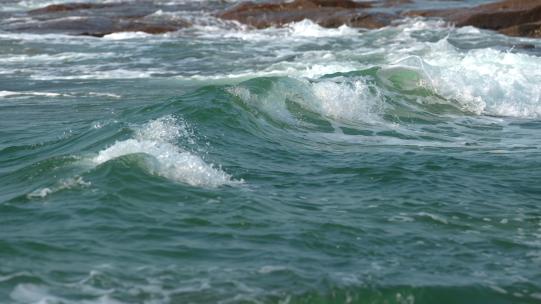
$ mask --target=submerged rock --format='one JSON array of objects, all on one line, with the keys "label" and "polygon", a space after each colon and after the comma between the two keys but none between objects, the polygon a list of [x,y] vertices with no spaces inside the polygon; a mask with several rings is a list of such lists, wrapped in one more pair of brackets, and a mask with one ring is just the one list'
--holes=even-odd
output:
[{"label": "submerged rock", "polygon": [[188,21],[182,19],[153,15],[159,8],[150,2],[120,2],[116,3],[72,3],[51,5],[41,8],[29,11],[28,15],[32,17],[31,21],[10,24],[9,30],[23,31],[41,33],[62,33],[76,35],[87,35],[99,37],[116,32],[142,32],[156,34],[174,31],[191,25]]},{"label": "submerged rock", "polygon": [[354,27],[373,28],[378,28],[388,25],[395,16],[390,14],[369,12],[365,9],[372,7],[372,3],[362,2],[356,2],[349,0],[295,0],[291,2],[263,3],[246,2],[238,4],[218,14],[217,17],[227,20],[233,20],[258,28],[264,28],[272,26],[280,26],[292,22],[297,22],[305,19],[309,19],[318,24],[325,27],[338,27],[342,25],[346,25]]},{"label": "submerged rock", "polygon": [[537,37],[541,37],[541,0],[504,0],[504,1],[482,5],[472,8],[466,8],[443,10],[414,11],[406,14],[410,16],[440,17],[459,26],[474,26],[480,28],[494,30],[504,34],[514,36]]}]

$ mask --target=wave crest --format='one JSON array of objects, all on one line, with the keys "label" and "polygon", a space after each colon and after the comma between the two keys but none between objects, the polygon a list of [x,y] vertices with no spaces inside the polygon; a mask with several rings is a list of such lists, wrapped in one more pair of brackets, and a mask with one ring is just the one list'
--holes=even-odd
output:
[{"label": "wave crest", "polygon": [[216,187],[223,185],[229,185],[243,182],[234,180],[231,176],[223,171],[219,168],[215,168],[213,164],[207,164],[202,158],[175,145],[174,142],[184,137],[188,137],[188,141],[193,141],[188,126],[183,122],[179,122],[171,116],[167,116],[149,122],[135,132],[135,138],[119,141],[107,148],[101,151],[91,160],[98,165],[104,163],[116,158],[126,155],[142,153],[151,157],[145,160],[146,169],[152,173],[174,181],[188,184],[193,186]]}]

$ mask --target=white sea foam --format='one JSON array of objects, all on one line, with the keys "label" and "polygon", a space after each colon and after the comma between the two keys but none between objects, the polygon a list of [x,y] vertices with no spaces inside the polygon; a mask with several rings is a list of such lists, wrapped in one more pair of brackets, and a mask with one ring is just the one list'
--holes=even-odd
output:
[{"label": "white sea foam", "polygon": [[264,94],[253,93],[247,88],[243,86],[237,86],[229,88],[228,92],[238,97],[246,104],[253,109],[266,113],[275,119],[291,124],[295,124],[296,120],[287,108],[286,101],[289,95],[281,83],[275,83],[273,88]]},{"label": "white sea foam", "polygon": [[104,36],[103,39],[112,40],[122,40],[131,39],[146,38],[152,35],[144,32],[118,32],[116,33],[109,34]]},{"label": "white sea foam", "polygon": [[316,98],[307,100],[309,108],[323,115],[334,119],[358,122],[370,123],[377,119],[379,113],[383,106],[383,102],[378,91],[374,86],[372,92],[366,81],[358,78],[358,80],[337,82],[333,81],[325,81],[317,82],[312,84],[312,90]]},{"label": "white sea foam", "polygon": [[60,180],[56,185],[49,187],[41,188],[34,191],[28,194],[27,193],[27,198],[31,199],[36,198],[43,198],[49,195],[57,192],[62,190],[71,189],[78,187],[87,187],[91,185],[91,183],[86,181],[80,176],[74,176],[76,177]]},{"label": "white sea foam", "polygon": [[52,62],[59,61],[63,62],[70,61],[77,61],[97,58],[102,59],[115,57],[119,56],[111,52],[84,53],[70,52],[63,52],[65,53],[51,54],[25,55],[15,55],[11,56],[7,55],[3,55],[0,59],[0,63],[14,63],[18,64],[25,63],[23,64],[34,63],[45,63],[49,64]]},{"label": "white sea foam", "polygon": [[442,216],[426,212],[420,212],[416,214],[420,217],[428,218],[436,222],[438,222],[442,224],[448,224],[448,220],[446,219]]},{"label": "white sea foam", "polygon": [[472,50],[464,53],[460,52],[445,39],[432,45],[430,53],[424,59],[428,64],[424,70],[429,76],[436,91],[444,97],[458,101],[466,109],[474,113],[504,116],[527,117],[541,117],[541,58],[524,54],[519,54],[489,49]]},{"label": "white sea foam", "polygon": [[121,95],[112,93],[96,92],[88,92],[88,96],[108,97],[117,99],[122,97]]},{"label": "white sea foam", "polygon": [[[465,28],[455,29],[440,21],[438,22],[414,19],[399,26],[400,32],[396,37],[389,41],[386,56],[392,67],[401,66],[421,71],[423,78],[429,81],[423,85],[467,111],[481,115],[490,115],[535,118],[541,115],[541,58],[533,55],[508,52],[489,48],[462,50],[456,47],[450,42],[449,35],[453,33],[464,36],[489,39],[485,36],[494,34],[473,28]],[[415,35],[428,30],[448,34],[448,36],[434,43],[420,41]]]},{"label": "white sea foam", "polygon": [[55,297],[49,295],[49,292],[47,288],[43,286],[32,284],[18,284],[10,294],[11,299],[16,301],[20,303],[48,303],[57,300]]},{"label": "white sea foam", "polygon": [[243,100],[247,105],[269,114],[273,117],[289,123],[296,122],[293,116],[289,111],[285,101],[291,101],[308,110],[335,121],[370,123],[378,121],[384,105],[378,89],[369,84],[365,79],[359,78],[352,80],[321,80],[313,82],[300,78],[275,81],[271,89],[262,94],[254,93],[242,84],[229,89],[229,92]]},{"label": "white sea foam", "polygon": [[152,74],[157,73],[163,72],[163,71],[154,69],[140,70],[114,69],[115,70],[95,71],[82,71],[78,74],[60,75],[53,75],[41,73],[31,75],[30,78],[36,80],[59,80],[63,79],[67,80],[82,79],[131,79],[148,78],[152,77]]},{"label": "white sea foam", "polygon": [[325,28],[308,19],[301,20],[303,21],[289,23],[282,27],[272,27],[264,29],[253,29],[237,23],[229,23],[230,27],[225,28],[219,24],[213,25],[194,25],[193,29],[199,32],[201,37],[214,38],[228,38],[237,39],[254,42],[267,41],[278,38],[293,41],[317,38],[342,37],[358,35],[359,31],[345,25],[335,28]]},{"label": "white sea foam", "polygon": [[329,64],[306,61],[308,62],[281,62],[260,70],[249,70],[226,74],[201,75],[185,76],[176,76],[176,79],[196,81],[236,82],[250,79],[260,77],[284,76],[295,77],[301,77],[314,79],[325,75],[337,73],[343,73],[353,71],[362,67],[362,66],[349,63],[327,63]]},{"label": "white sea foam", "polygon": [[49,92],[38,92],[18,91],[20,92],[14,91],[7,91],[3,90],[5,91],[0,91],[0,98],[5,98],[26,97],[36,96],[49,97],[70,96],[66,94],[65,94]]},{"label": "white sea foam", "polygon": [[123,97],[120,95],[112,93],[98,92],[91,92],[80,94],[74,93],[70,94],[64,93],[46,92],[28,91],[8,91],[4,90],[0,92],[0,98],[8,98],[23,99],[30,98],[34,96],[39,97],[51,97],[49,98],[58,97],[70,97],[79,96],[90,97],[94,96],[103,97],[113,98],[117,99]]},{"label": "white sea foam", "polygon": [[[146,169],[153,174],[159,175],[174,181],[188,184],[194,186],[215,187],[223,185],[229,185],[241,183],[242,181],[233,180],[232,177],[220,169],[215,167],[211,164],[207,164],[202,158],[175,145],[175,141],[182,137],[190,137],[190,134],[185,123],[178,121],[169,115],[160,119],[149,122],[136,131],[135,138],[119,141],[107,148],[101,151],[91,160],[96,164],[101,164],[113,159],[126,155],[141,153],[151,157],[145,160]],[[188,138],[188,141],[193,139]]]},{"label": "white sea foam", "polygon": [[110,297],[108,294],[97,296],[93,299],[79,300],[70,300],[61,298],[52,294],[48,287],[41,285],[26,283],[21,283],[16,286],[9,295],[11,299],[16,303],[41,304],[64,303],[89,304],[122,304],[123,302],[118,301]]},{"label": "white sea foam", "polygon": [[264,265],[266,266],[262,266],[258,271],[258,273],[263,274],[267,274],[275,272],[285,271],[289,269],[285,266],[275,265]]},{"label": "white sea foam", "polygon": [[291,36],[306,37],[334,37],[341,36],[354,35],[358,34],[358,30],[356,30],[345,25],[343,25],[335,29],[333,28],[324,28],[319,25],[308,19],[305,19],[301,21],[288,24],[287,27],[289,29]]},{"label": "white sea foam", "polygon": [[324,28],[319,25],[308,19],[304,19],[303,21],[297,22],[292,23],[287,26],[292,36],[307,37],[334,37],[351,35],[355,35],[359,33],[358,30],[351,28],[346,25],[343,25],[335,29],[333,28]]},{"label": "white sea foam", "polygon": [[77,36],[65,34],[44,34],[22,33],[0,32],[0,39],[11,40],[20,40],[30,42],[44,42],[54,44],[73,44],[77,45],[86,44],[90,41],[94,42],[99,41],[97,38],[90,36]]}]

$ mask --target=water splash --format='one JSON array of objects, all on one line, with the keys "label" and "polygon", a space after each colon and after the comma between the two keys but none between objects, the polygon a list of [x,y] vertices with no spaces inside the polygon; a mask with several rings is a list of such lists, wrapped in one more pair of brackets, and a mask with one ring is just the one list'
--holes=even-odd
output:
[{"label": "water splash", "polygon": [[101,151],[91,160],[98,165],[125,155],[142,153],[152,157],[145,161],[146,169],[152,173],[174,181],[188,184],[193,186],[214,187],[225,185],[231,185],[241,183],[242,181],[233,180],[231,176],[220,169],[211,164],[207,164],[202,158],[175,145],[175,141],[183,137],[188,137],[188,141],[193,141],[189,130],[186,123],[177,120],[171,116],[167,116],[156,120],[150,121],[135,132],[135,138],[117,142],[111,146]]}]

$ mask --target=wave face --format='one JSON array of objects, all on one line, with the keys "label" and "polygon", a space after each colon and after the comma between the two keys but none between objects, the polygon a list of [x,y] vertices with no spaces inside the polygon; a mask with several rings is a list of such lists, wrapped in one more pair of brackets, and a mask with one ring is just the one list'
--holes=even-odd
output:
[{"label": "wave face", "polygon": [[[191,27],[167,34],[117,33],[102,38],[0,32],[0,295],[1,303],[535,303],[541,301],[541,187],[541,43],[470,28],[455,29],[438,20],[410,19],[379,30],[360,30],[345,26],[328,30],[306,20],[281,27],[257,30],[213,18],[211,12],[224,3],[171,1],[180,11],[154,12],[155,17],[190,18]],[[40,6],[40,1],[11,1],[0,9],[0,17],[25,18],[19,11]]]}]

